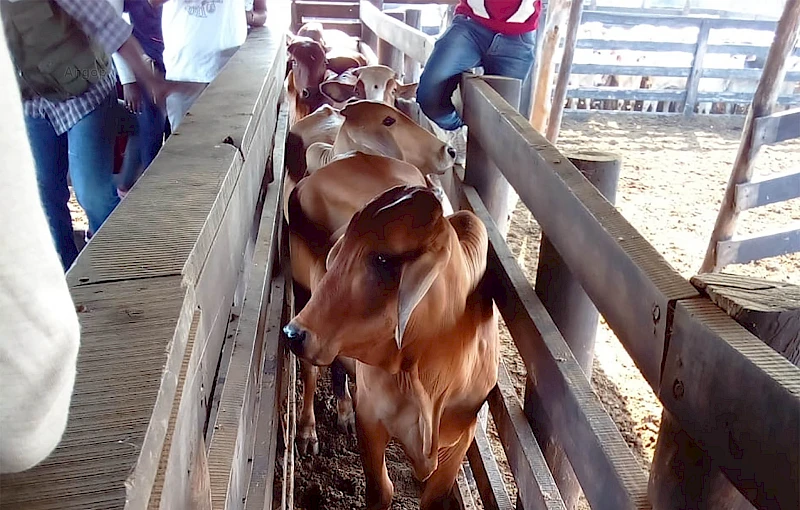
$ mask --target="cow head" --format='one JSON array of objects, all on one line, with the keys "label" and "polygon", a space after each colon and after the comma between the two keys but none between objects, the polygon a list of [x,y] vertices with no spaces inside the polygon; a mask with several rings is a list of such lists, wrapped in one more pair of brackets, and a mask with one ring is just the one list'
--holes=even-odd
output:
[{"label": "cow head", "polygon": [[326,79],[327,65],[326,53],[320,42],[304,37],[295,37],[287,49],[289,54],[291,70],[293,75],[294,87],[299,98],[305,101],[309,101],[320,95],[319,85]]},{"label": "cow head", "polygon": [[399,82],[396,72],[387,66],[379,65],[372,65],[351,69],[321,84],[320,88],[322,93],[336,102],[343,103],[353,98],[361,100],[381,101],[394,106],[397,99],[403,99],[410,100],[414,98],[418,84],[403,84]]},{"label": "cow head", "polygon": [[456,153],[454,148],[440,140],[397,109],[382,102],[362,100],[347,104],[340,112],[345,119],[334,143],[334,154],[342,154],[356,150],[400,159],[415,166],[424,174],[442,174],[454,164]]},{"label": "cow head", "polygon": [[[432,190],[419,186],[397,186],[376,197],[352,217],[344,234],[329,251],[326,262],[327,273],[323,276],[305,307],[283,330],[292,352],[315,364],[326,365],[339,355],[355,358],[365,363],[396,370],[400,351],[414,326],[409,324],[410,318],[449,262],[456,236],[447,219],[443,216],[441,204]],[[436,295],[434,301],[447,301],[443,297]]]}]

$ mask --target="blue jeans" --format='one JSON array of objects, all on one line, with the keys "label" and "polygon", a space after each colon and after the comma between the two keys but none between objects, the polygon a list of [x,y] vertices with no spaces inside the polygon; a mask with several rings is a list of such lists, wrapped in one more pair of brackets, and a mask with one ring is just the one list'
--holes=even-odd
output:
[{"label": "blue jeans", "polygon": [[166,126],[166,114],[157,106],[153,103],[148,92],[142,88],[142,112],[138,114],[129,113],[123,106],[119,108],[123,117],[122,127],[129,135],[120,173],[117,176],[117,187],[123,191],[129,191],[147,168],[159,151],[162,145]]},{"label": "blue jeans", "polygon": [[96,232],[119,202],[112,176],[114,156],[113,150],[117,127],[117,119],[112,109],[117,95],[112,93],[98,107],[62,135],[57,135],[47,118],[25,117],[26,128],[36,168],[37,180],[41,201],[49,223],[51,233],[65,270],[71,266],[78,254],[74,240],[71,216],[67,205],[70,197],[67,178],[69,172],[79,202],[87,214],[90,234]]},{"label": "blue jeans", "polygon": [[417,101],[425,115],[445,130],[453,130],[463,126],[463,121],[458,115],[452,102],[451,96],[460,82],[461,73],[479,66],[483,66],[485,74],[515,78],[524,82],[529,75],[534,59],[534,50],[535,40],[532,32],[516,36],[508,36],[494,32],[465,15],[456,15],[451,25],[436,42],[433,50],[423,70],[417,90]]}]

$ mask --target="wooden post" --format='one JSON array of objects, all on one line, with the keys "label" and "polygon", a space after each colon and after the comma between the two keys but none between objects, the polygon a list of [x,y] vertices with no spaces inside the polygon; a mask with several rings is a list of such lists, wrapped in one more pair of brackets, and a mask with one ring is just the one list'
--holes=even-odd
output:
[{"label": "wooden post", "polygon": [[[377,52],[379,63],[393,69],[399,74],[403,72],[404,66],[404,56],[402,51],[396,48],[386,41],[379,38],[378,43]],[[405,13],[402,11],[384,11],[385,14],[402,22],[405,22]]]},{"label": "wooden post", "polygon": [[[407,55],[404,55],[404,62],[403,70],[404,78],[404,83],[408,84],[418,82],[421,72],[421,68],[420,63],[415,61]],[[405,14],[405,23],[413,28],[420,30],[421,26],[421,9],[406,9]]]},{"label": "wooden post", "polygon": [[691,116],[694,112],[694,107],[697,100],[698,88],[702,73],[704,59],[707,49],[710,30],[710,24],[707,19],[701,22],[690,75],[687,80],[686,91],[686,100],[684,104],[683,112],[685,116]]},{"label": "wooden post", "polygon": [[758,153],[760,146],[756,140],[755,120],[771,114],[778,96],[787,71],[787,64],[800,36],[800,0],[787,0],[781,17],[778,23],[774,40],[767,57],[764,69],[743,127],[741,143],[710,240],[700,273],[714,272],[721,269],[717,263],[717,245],[719,241],[729,240],[733,235],[739,214],[735,207],[735,195],[736,185],[749,182],[752,177],[754,160]]},{"label": "wooden post", "polygon": [[[545,235],[542,235],[535,290],[589,380],[591,376],[596,334],[599,322],[599,312]],[[550,421],[533,418],[539,424],[537,438],[567,508],[575,509],[581,491],[577,478],[562,447],[555,442],[553,432],[544,425]],[[615,203],[617,186],[622,161],[617,155],[595,152],[586,152],[569,156],[570,160],[611,204]],[[532,401],[535,393],[528,379],[526,383],[525,400],[526,414],[532,417],[537,407]]]},{"label": "wooden post", "polygon": [[[722,508],[734,510],[749,510],[753,507],[711,460],[709,456],[696,445],[672,415],[664,411],[653,463],[649,487],[649,495],[655,508],[690,508],[700,510]],[[800,367],[800,339],[797,334],[800,323],[800,287],[784,283],[727,274],[708,274],[692,278],[692,283],[740,324],[795,365]]]},{"label": "wooden post", "polygon": [[[518,199],[516,193],[497,167],[492,162],[482,148],[468,130],[467,154],[464,183],[475,188],[504,238],[508,233],[510,216],[513,211]],[[483,79],[503,97],[513,108],[519,108],[521,83],[518,79],[495,76],[481,76],[480,78],[470,77],[464,79]]]},{"label": "wooden post", "polygon": [[555,144],[557,140],[560,129],[566,96],[573,60],[583,9],[583,0],[572,0],[568,22],[567,33],[565,40],[565,46],[560,67],[553,100],[553,107],[547,127],[546,137],[551,143]]},{"label": "wooden post", "polygon": [[530,120],[532,126],[539,132],[544,132],[549,115],[555,60],[558,48],[558,43],[565,29],[570,0],[551,0],[548,5],[547,15],[539,62],[537,64],[537,81],[533,90],[532,108]]},{"label": "wooden post", "polygon": [[[378,40],[377,35],[373,32],[362,22],[362,33],[361,37],[364,42],[368,44],[372,48],[377,48],[378,44]],[[383,0],[369,0],[369,2],[379,9],[382,10],[384,2]]]}]

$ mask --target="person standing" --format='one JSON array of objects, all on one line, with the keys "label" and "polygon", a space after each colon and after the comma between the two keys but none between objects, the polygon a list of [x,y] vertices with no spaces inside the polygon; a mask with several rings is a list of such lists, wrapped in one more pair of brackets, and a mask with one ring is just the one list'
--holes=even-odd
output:
[{"label": "person standing", "polygon": [[69,195],[67,176],[69,172],[79,202],[87,214],[89,225],[87,236],[92,237],[120,201],[112,177],[117,118],[114,112],[116,73],[108,55],[118,52],[153,96],[162,101],[173,88],[146,66],[141,47],[132,35],[132,29],[106,0],[0,0],[0,5],[7,42],[18,76],[18,85],[22,96],[26,128],[35,163],[39,193],[64,270],[71,266],[78,254],[68,207]]},{"label": "person standing", "polygon": [[450,98],[460,82],[462,72],[482,65],[486,75],[496,75],[518,79],[524,82],[529,76],[534,60],[535,41],[533,32],[537,27],[541,9],[541,0],[460,0],[451,25],[437,41],[421,75],[417,92],[417,100],[423,112],[442,129],[450,131],[458,130],[464,125]]},{"label": "person standing", "polygon": [[[150,164],[160,150],[164,140],[166,124],[166,113],[156,104],[145,88],[138,83],[134,74],[119,54],[115,53],[112,57],[123,89],[123,98],[126,109],[134,116],[135,131],[129,135],[120,173],[117,179],[118,193],[122,199]],[[127,13],[133,29],[133,34],[144,50],[147,62],[153,68],[153,72],[162,76],[166,73],[163,58],[164,45],[161,22],[161,6],[154,7],[148,0],[110,0],[119,13]]]},{"label": "person standing", "polygon": [[162,18],[162,29],[164,37],[164,59],[167,80],[184,82],[188,89],[178,94],[172,94],[167,100],[167,114],[171,128],[174,133],[187,112],[209,83],[213,81],[230,58],[244,42],[247,36],[247,26],[245,0],[149,0],[154,7],[163,5]]},{"label": "person standing", "polygon": [[[3,113],[3,121],[0,125],[0,197],[6,216],[12,219],[5,226],[6,241],[0,251],[0,473],[14,473],[30,469],[50,455],[60,441],[66,425],[75,378],[80,339],[79,321],[38,194],[34,161],[26,134],[22,103],[19,94],[0,94],[0,109]],[[2,90],[8,91],[17,86],[15,69],[12,64],[5,37],[0,34],[0,82]]]}]

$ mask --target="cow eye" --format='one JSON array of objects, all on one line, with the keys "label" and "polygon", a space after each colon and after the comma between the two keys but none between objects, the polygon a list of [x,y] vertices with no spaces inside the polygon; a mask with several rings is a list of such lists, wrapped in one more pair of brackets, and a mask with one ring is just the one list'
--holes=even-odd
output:
[{"label": "cow eye", "polygon": [[396,121],[396,119],[390,116],[387,116],[383,121],[382,123],[383,125],[388,127],[393,125]]},{"label": "cow eye", "polygon": [[399,274],[399,270],[402,264],[401,259],[395,256],[390,256],[378,253],[372,256],[372,264],[378,276],[385,281],[390,281],[396,278]]}]

